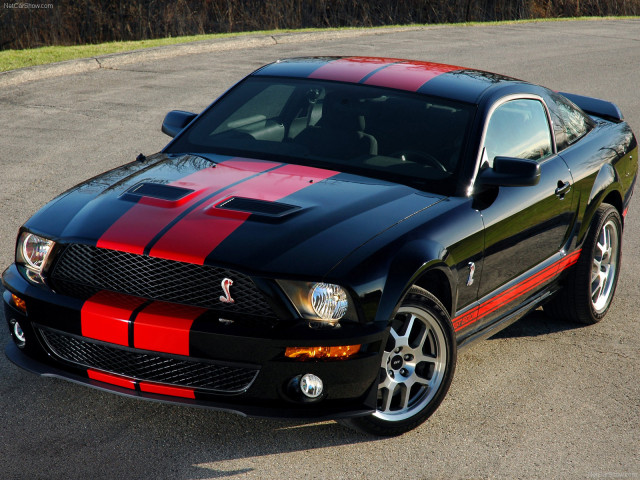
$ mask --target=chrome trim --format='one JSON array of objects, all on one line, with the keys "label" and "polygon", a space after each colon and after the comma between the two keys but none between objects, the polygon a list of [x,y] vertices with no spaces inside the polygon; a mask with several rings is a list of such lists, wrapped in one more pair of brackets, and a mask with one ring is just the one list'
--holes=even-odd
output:
[{"label": "chrome trim", "polygon": [[538,100],[543,106],[546,113],[549,131],[551,138],[552,155],[557,155],[557,149],[554,132],[554,126],[548,106],[541,96],[533,94],[512,94],[501,98],[492,105],[487,114],[483,127],[481,139],[479,146],[479,150],[476,156],[476,161],[474,171],[471,182],[467,189],[467,197],[473,195],[473,188],[482,162],[485,149],[484,145],[485,143],[487,129],[494,111],[499,107],[508,102],[516,100]]}]

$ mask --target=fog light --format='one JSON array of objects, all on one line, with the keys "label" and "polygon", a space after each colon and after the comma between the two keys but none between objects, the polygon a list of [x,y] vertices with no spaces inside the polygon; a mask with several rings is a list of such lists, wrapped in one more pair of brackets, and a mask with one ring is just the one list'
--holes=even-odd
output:
[{"label": "fog light", "polygon": [[26,338],[23,330],[18,321],[11,319],[10,321],[11,331],[18,347],[23,348],[26,342]]},{"label": "fog light", "polygon": [[311,398],[316,398],[320,396],[323,391],[323,383],[321,379],[315,375],[311,374],[306,374],[301,377],[300,384],[300,388],[302,392],[306,397]]}]

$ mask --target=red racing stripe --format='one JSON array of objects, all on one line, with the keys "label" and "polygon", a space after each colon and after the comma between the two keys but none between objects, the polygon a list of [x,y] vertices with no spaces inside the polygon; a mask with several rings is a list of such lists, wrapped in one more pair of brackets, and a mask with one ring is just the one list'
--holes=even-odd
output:
[{"label": "red racing stripe", "polygon": [[416,91],[428,81],[441,74],[461,69],[461,67],[428,62],[404,62],[390,65],[376,72],[363,82],[365,84],[406,90],[411,91]]},{"label": "red racing stripe", "polygon": [[195,399],[195,394],[194,390],[189,388],[172,386],[166,385],[147,382],[140,382],[139,385],[141,391],[146,392],[185,398]]},{"label": "red racing stripe", "polygon": [[135,389],[135,380],[125,377],[95,370],[87,369],[87,374],[89,378],[98,381],[103,382],[122,387],[130,389]]},{"label": "red racing stripe", "polygon": [[81,309],[81,330],[82,336],[106,342],[125,346],[129,346],[129,322],[134,311],[142,306],[147,301],[141,298],[104,291],[100,291],[85,301]]},{"label": "red racing stripe", "polygon": [[221,192],[204,205],[192,211],[172,227],[155,244],[148,254],[152,256],[173,260],[198,264],[203,264],[208,255],[249,217],[249,213],[238,212],[230,216],[227,211],[215,209],[215,205],[232,196],[238,196],[269,201],[276,201],[305,188],[314,183],[335,175],[339,172],[310,167],[294,165],[287,165],[253,178]]},{"label": "red racing stripe", "polygon": [[195,399],[195,393],[193,389],[185,387],[167,385],[150,382],[139,382],[130,378],[91,369],[87,369],[87,374],[90,379],[129,389],[135,390],[137,384],[141,392],[153,393],[178,397],[185,398]]},{"label": "red racing stripe", "polygon": [[493,297],[481,304],[458,316],[452,320],[455,332],[466,327],[514,301],[518,298],[531,291],[555,277],[576,263],[580,257],[581,250],[576,250],[569,255],[555,262],[534,275],[526,279]]},{"label": "red racing stripe", "polygon": [[134,325],[134,348],[188,356],[189,352],[189,337],[190,329],[195,319],[207,311],[205,309],[163,302],[154,302],[140,311],[136,317]]},{"label": "red racing stripe", "polygon": [[114,223],[101,237],[97,243],[97,247],[123,251],[136,254],[142,254],[146,245],[166,226],[198,201],[210,194],[227,186],[278,165],[278,163],[254,160],[232,159],[214,166],[205,168],[170,183],[168,185],[192,189],[193,193],[177,202],[170,202],[149,198],[142,198]]},{"label": "red racing stripe", "polygon": [[308,78],[356,83],[361,81],[362,79],[376,70],[388,65],[401,61],[402,60],[387,58],[357,57],[349,57],[331,61],[312,72]]}]

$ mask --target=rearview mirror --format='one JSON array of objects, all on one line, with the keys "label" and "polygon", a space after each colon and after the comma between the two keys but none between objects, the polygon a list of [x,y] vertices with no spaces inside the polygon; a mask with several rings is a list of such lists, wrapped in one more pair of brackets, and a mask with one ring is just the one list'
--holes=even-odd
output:
[{"label": "rearview mirror", "polygon": [[494,157],[493,168],[485,168],[479,171],[476,179],[475,186],[477,188],[488,186],[507,186],[511,187],[520,186],[533,186],[539,183],[540,177],[540,167],[537,162],[533,160],[508,157]]},{"label": "rearview mirror", "polygon": [[169,112],[165,117],[162,126],[162,132],[172,137],[174,137],[190,123],[198,114],[184,111],[175,110]]}]

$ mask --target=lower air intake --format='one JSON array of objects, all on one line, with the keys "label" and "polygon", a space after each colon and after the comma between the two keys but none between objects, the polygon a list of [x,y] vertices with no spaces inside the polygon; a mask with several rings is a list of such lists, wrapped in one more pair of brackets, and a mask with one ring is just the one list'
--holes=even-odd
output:
[{"label": "lower air intake", "polygon": [[141,381],[147,381],[192,388],[213,393],[242,393],[250,387],[259,372],[257,369],[224,365],[202,361],[165,356],[151,352],[138,352],[99,343],[95,343],[82,338],[45,328],[37,329],[51,352],[62,361],[85,368],[93,368],[124,376]]}]

